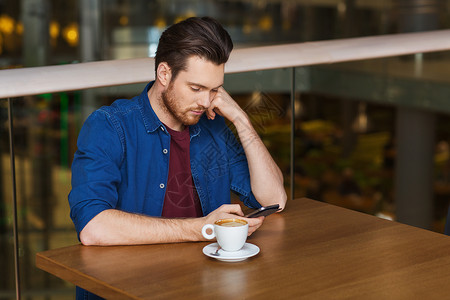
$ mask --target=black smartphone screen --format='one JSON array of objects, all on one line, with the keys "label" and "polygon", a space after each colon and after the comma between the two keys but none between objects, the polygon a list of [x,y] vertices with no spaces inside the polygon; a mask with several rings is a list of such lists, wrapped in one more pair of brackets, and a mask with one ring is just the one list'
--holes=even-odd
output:
[{"label": "black smartphone screen", "polygon": [[267,216],[279,210],[279,205],[277,204],[273,205],[267,206],[266,207],[262,207],[252,212],[245,216],[245,217],[252,218],[262,216]]}]

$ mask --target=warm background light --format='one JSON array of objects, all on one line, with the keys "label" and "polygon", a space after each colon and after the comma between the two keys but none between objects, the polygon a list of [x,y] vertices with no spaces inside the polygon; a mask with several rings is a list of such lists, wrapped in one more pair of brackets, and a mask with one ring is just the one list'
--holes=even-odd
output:
[{"label": "warm background light", "polygon": [[72,23],[63,29],[63,36],[66,41],[70,46],[74,47],[78,45],[79,39],[79,33],[78,26],[76,23]]},{"label": "warm background light", "polygon": [[126,16],[121,16],[119,19],[119,24],[122,26],[127,26],[129,23],[129,18]]},{"label": "warm background light", "polygon": [[176,18],[174,22],[174,24],[178,23],[182,21],[191,17],[195,17],[196,15],[194,11],[188,10],[190,11],[188,11],[184,14],[177,17]]},{"label": "warm background light", "polygon": [[161,29],[166,27],[167,25],[167,23],[165,19],[161,17],[158,17],[155,21],[154,25],[159,28]]},{"label": "warm background light", "polygon": [[0,31],[4,33],[5,34],[12,34],[14,31],[15,26],[15,22],[13,18],[9,17],[8,15],[2,14],[0,17]]},{"label": "warm background light", "polygon": [[261,30],[264,31],[270,31],[273,27],[273,19],[269,16],[265,16],[260,19],[258,24]]},{"label": "warm background light", "polygon": [[19,22],[17,22],[16,27],[16,32],[18,35],[22,35],[24,31],[24,28],[23,23]]},{"label": "warm background light", "polygon": [[60,32],[60,26],[58,22],[57,21],[53,21],[50,23],[49,32],[50,36],[52,39],[56,39],[59,36]]}]

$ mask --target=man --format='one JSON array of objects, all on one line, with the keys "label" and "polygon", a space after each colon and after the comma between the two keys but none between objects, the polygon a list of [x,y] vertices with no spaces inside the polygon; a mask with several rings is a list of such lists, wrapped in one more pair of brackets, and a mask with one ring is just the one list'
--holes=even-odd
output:
[{"label": "man", "polygon": [[[240,205],[230,203],[230,190],[238,194],[245,205],[255,208],[278,203],[283,209],[286,202],[282,173],[276,165],[252,126],[247,115],[227,93],[222,86],[224,78],[224,66],[233,47],[230,37],[217,21],[206,17],[187,19],[168,28],[161,36],[155,59],[156,79],[145,88],[141,95],[129,100],[118,100],[110,106],[100,108],[87,119],[78,138],[78,147],[72,167],[72,190],[69,196],[71,216],[83,245],[123,245],[163,243],[204,240],[201,233],[202,226],[218,219],[239,217],[248,220],[250,235],[263,223],[263,217],[251,219],[244,218]],[[225,118],[234,125],[240,140],[240,145],[225,124]]]},{"label": "man", "polygon": [[[230,190],[238,194],[245,205],[255,208],[278,203],[283,209],[286,202],[282,173],[276,165],[252,126],[247,115],[227,93],[222,86],[224,78],[224,66],[233,47],[229,34],[215,20],[206,17],[188,19],[170,27],[161,36],[155,59],[156,79],[145,88],[141,95],[129,100],[118,100],[110,106],[100,108],[87,119],[80,133],[72,168],[72,190],[69,196],[71,216],[83,245],[125,245],[163,243],[204,240],[201,231],[203,225],[224,218],[242,218],[249,222],[249,235],[261,226],[264,218],[245,219],[239,204],[230,205]],[[77,298],[94,299],[95,295],[77,288]],[[234,125],[240,140],[240,145],[225,123],[225,118]]]}]

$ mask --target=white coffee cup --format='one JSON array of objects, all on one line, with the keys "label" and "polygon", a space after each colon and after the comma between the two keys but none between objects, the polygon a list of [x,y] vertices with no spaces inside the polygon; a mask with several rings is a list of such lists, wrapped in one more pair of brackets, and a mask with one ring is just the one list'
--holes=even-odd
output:
[{"label": "white coffee cup", "polygon": [[[223,219],[217,221],[213,224],[207,224],[203,226],[202,231],[202,235],[207,239],[211,239],[216,238],[219,245],[223,250],[232,252],[240,250],[244,245],[246,241],[248,234],[248,225],[247,221],[240,219]],[[210,234],[206,233],[207,229],[211,229],[212,233]]]}]

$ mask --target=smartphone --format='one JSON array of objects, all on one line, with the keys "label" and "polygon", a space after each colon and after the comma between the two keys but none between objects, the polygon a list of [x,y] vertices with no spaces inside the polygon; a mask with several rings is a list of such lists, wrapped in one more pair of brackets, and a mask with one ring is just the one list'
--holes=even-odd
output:
[{"label": "smartphone", "polygon": [[246,215],[245,217],[249,218],[253,218],[263,216],[267,216],[280,210],[279,205],[280,204],[277,204],[273,205],[262,207]]}]

